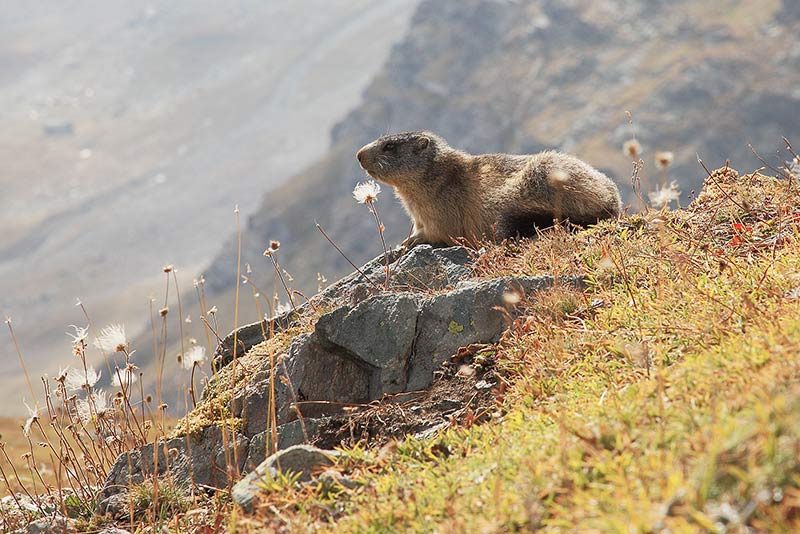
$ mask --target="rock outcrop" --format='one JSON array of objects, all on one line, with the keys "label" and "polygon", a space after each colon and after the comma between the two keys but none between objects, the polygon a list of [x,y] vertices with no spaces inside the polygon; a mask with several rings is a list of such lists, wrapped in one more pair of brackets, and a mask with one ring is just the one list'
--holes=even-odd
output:
[{"label": "rock outcrop", "polygon": [[[152,444],[123,455],[116,461],[98,501],[100,511],[105,511],[119,498],[114,495],[148,476],[169,474],[175,483],[188,486],[224,488],[230,481],[232,458],[239,473],[252,471],[270,452],[267,424],[271,381],[274,381],[279,449],[298,450],[290,447],[312,439],[332,415],[341,415],[346,408],[363,405],[398,393],[424,390],[433,384],[435,371],[462,347],[495,342],[524,307],[517,304],[527,295],[553,287],[555,280],[548,276],[518,276],[484,280],[470,279],[472,252],[462,247],[436,249],[424,244],[401,256],[397,251],[390,253],[390,284],[385,289],[384,258],[379,257],[314,297],[310,304],[276,318],[271,331],[281,331],[316,316],[312,330],[294,336],[286,350],[277,356],[276,377],[270,376],[269,358],[248,359],[247,377],[234,388],[230,404],[231,416],[242,424],[224,438],[220,426],[205,427],[199,435],[177,438],[158,444],[158,454],[154,456]],[[261,323],[255,323],[230,334],[220,345],[216,357],[217,368],[232,364],[235,333],[238,354],[243,355],[255,345],[265,340]],[[579,284],[579,280],[569,279],[558,283]],[[314,308],[331,310],[318,316]],[[262,476],[271,470],[261,465]]]}]

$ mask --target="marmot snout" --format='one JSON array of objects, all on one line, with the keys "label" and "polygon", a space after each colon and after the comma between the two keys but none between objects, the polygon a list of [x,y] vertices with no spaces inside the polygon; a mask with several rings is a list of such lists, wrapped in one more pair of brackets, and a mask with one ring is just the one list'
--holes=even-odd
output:
[{"label": "marmot snout", "polygon": [[612,180],[586,163],[570,155],[551,151],[530,155],[487,154],[471,155],[450,147],[445,140],[429,132],[410,132],[382,137],[360,149],[356,157],[368,174],[378,180],[392,186],[413,221],[414,231],[406,244],[413,245],[418,243],[449,244],[462,237],[470,241],[486,238],[500,240],[513,237],[534,235],[537,228],[552,226],[555,220],[566,220],[583,226],[619,215],[621,208],[620,193]]}]

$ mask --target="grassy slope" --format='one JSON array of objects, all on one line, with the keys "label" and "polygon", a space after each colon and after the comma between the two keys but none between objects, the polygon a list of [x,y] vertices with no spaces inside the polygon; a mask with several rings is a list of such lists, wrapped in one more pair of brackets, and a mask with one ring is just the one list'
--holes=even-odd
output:
[{"label": "grassy slope", "polygon": [[469,417],[436,438],[420,441],[412,439],[378,451],[350,450],[338,468],[365,484],[357,490],[292,487],[276,482],[256,518],[239,519],[242,531],[288,526],[298,531],[317,530],[343,532],[516,531],[537,528],[557,532],[742,532],[738,522],[769,532],[794,532],[800,525],[800,303],[797,293],[800,285],[800,199],[796,186],[756,174],[739,178],[735,173],[718,171],[689,210],[636,216],[574,235],[556,232],[517,251],[490,249],[479,266],[480,273],[588,273],[589,290],[582,294],[560,289],[530,300],[531,314],[516,323],[498,346],[497,356],[507,373],[509,387],[498,393],[499,422],[471,427]]}]

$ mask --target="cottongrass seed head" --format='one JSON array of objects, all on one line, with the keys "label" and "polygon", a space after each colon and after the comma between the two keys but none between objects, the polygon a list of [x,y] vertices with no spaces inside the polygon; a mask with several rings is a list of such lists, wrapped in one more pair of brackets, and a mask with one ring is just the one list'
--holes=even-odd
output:
[{"label": "cottongrass seed head", "polygon": [[206,352],[205,348],[199,345],[195,345],[188,351],[184,355],[180,362],[184,369],[191,370],[195,365],[200,366],[204,364],[206,359]]},{"label": "cottongrass seed head", "polygon": [[35,408],[31,408],[23,399],[23,403],[28,411],[29,416],[26,421],[23,427],[23,432],[26,437],[30,437],[30,433],[32,425],[39,419],[40,414],[40,410],[38,406]]},{"label": "cottongrass seed head", "polygon": [[292,311],[292,306],[288,303],[283,302],[285,303],[278,303],[275,308],[274,313],[276,317],[279,316],[283,315],[291,311]]},{"label": "cottongrass seed head", "polygon": [[77,345],[85,343],[88,336],[88,327],[80,327],[73,325],[69,325],[75,330],[74,334],[67,332],[66,333],[72,340],[73,345]]},{"label": "cottongrass seed head", "polygon": [[112,324],[103,328],[100,332],[98,337],[94,342],[95,346],[105,352],[113,353],[126,351],[127,346],[127,340],[124,326],[120,324]]},{"label": "cottongrass seed head", "polygon": [[120,369],[116,369],[112,377],[112,386],[116,388],[127,388],[138,380],[138,376],[133,372],[133,368],[126,368]]},{"label": "cottongrass seed head", "polygon": [[669,151],[660,151],[655,154],[654,160],[657,168],[662,171],[668,168],[672,163],[674,159],[674,154]]},{"label": "cottongrass seed head", "polygon": [[638,159],[642,152],[642,147],[638,140],[634,139],[630,139],[623,144],[623,153],[627,156],[633,159]]},{"label": "cottongrass seed head", "polygon": [[652,205],[657,208],[662,208],[669,205],[673,201],[677,201],[680,197],[680,191],[675,180],[668,185],[666,185],[659,189],[648,194],[648,196]]},{"label": "cottongrass seed head", "polygon": [[112,411],[113,407],[106,392],[101,390],[97,390],[83,399],[78,399],[76,402],[77,416],[85,423],[93,420],[95,416],[100,420]]},{"label": "cottongrass seed head", "polygon": [[358,183],[353,190],[353,195],[356,201],[362,204],[368,204],[377,201],[377,197],[380,192],[380,185],[372,179],[366,182]]},{"label": "cottongrass seed head", "polygon": [[91,388],[98,382],[102,372],[97,371],[90,365],[85,368],[71,368],[67,370],[64,385],[67,390],[74,391],[78,391]]},{"label": "cottongrass seed head", "polygon": [[788,171],[791,175],[796,177],[800,177],[800,155],[792,159],[787,165]]}]

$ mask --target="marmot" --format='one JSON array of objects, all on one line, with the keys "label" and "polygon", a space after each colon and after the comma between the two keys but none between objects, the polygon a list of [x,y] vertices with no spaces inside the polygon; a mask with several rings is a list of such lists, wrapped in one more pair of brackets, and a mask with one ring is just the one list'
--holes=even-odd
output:
[{"label": "marmot", "polygon": [[372,177],[393,187],[413,222],[413,232],[405,244],[409,247],[419,243],[452,244],[456,238],[466,238],[469,242],[485,238],[497,240],[535,235],[536,229],[553,226],[555,220],[565,220],[583,226],[617,216],[621,210],[620,194],[612,180],[588,164],[572,156],[553,151],[547,151],[532,155],[516,155],[498,154],[472,155],[450,147],[445,140],[429,132],[409,132],[381,137],[358,151],[357,157],[363,169]]}]

